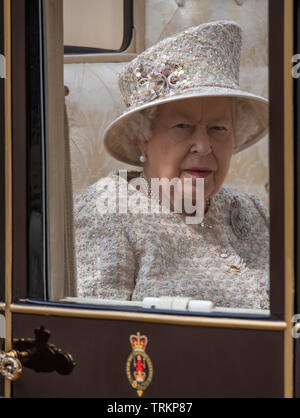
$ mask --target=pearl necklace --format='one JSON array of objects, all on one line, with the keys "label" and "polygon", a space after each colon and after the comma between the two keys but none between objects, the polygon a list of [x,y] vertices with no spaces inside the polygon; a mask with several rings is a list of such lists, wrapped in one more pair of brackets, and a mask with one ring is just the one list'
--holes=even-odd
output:
[{"label": "pearl necklace", "polygon": [[[159,203],[160,205],[160,199],[156,191],[152,190],[148,180],[145,174],[143,170],[140,175],[140,179],[141,178],[148,184],[147,191],[148,198],[152,199]],[[199,224],[201,228],[207,227],[209,228],[213,228],[213,225],[207,223],[203,221]],[[211,197],[209,197],[206,201],[206,209],[205,214],[208,211],[211,205]],[[144,191],[145,193],[145,190],[143,186]]]}]

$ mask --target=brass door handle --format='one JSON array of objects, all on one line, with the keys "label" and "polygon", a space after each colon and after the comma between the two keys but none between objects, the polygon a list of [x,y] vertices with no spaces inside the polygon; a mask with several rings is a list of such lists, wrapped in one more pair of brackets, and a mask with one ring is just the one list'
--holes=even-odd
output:
[{"label": "brass door handle", "polygon": [[13,381],[18,379],[22,373],[22,364],[20,360],[18,358],[18,354],[16,351],[12,350],[12,351],[5,353],[4,351],[0,351],[0,373],[1,375],[9,380]]},{"label": "brass door handle", "polygon": [[4,351],[0,351],[0,374],[11,381],[17,380],[22,374],[23,366],[39,372],[50,372],[55,371],[60,374],[67,375],[71,373],[76,364],[71,354],[64,352],[52,344],[47,344],[51,333],[42,326],[40,328],[35,330],[35,339],[30,338],[26,339],[15,339],[13,342],[13,349],[6,353]]}]

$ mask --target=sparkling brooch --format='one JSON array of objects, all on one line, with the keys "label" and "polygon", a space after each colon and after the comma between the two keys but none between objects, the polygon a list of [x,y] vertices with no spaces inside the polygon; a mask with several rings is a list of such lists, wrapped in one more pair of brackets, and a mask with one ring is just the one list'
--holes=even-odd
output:
[{"label": "sparkling brooch", "polygon": [[[135,77],[136,91],[140,101],[143,102],[151,101],[159,97],[161,97],[170,92],[170,90],[188,85],[190,77],[186,73],[184,69],[184,61],[168,60],[166,56],[164,56],[154,63],[150,60],[151,66],[141,63],[133,70],[133,76]],[[149,57],[153,60],[154,57]]]},{"label": "sparkling brooch", "polygon": [[232,207],[230,215],[230,219],[232,228],[237,237],[243,239],[249,239],[251,234],[252,229],[252,225],[251,219],[248,213],[245,209],[241,207],[241,205],[240,201],[236,198],[234,198],[231,203],[231,207]]}]

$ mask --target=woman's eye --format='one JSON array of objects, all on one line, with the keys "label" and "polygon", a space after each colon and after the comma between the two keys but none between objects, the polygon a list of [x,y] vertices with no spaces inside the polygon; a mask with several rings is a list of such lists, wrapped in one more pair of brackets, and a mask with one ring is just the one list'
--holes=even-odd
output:
[{"label": "woman's eye", "polygon": [[222,126],[216,126],[212,127],[212,128],[219,131],[224,131],[222,130],[226,131],[227,130],[226,127]]},{"label": "woman's eye", "polygon": [[187,124],[182,124],[184,123],[175,125],[176,128],[185,129],[191,128],[191,125]]}]

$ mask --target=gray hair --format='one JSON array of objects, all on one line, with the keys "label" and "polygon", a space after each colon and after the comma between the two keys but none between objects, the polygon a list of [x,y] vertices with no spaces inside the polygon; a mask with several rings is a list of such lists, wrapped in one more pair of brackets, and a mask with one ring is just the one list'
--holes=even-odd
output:
[{"label": "gray hair", "polygon": [[132,143],[137,143],[135,142],[139,140],[144,141],[149,141],[152,135],[152,125],[158,113],[158,109],[159,105],[156,105],[149,108],[144,109],[131,115],[124,123],[122,134],[124,137]]}]

